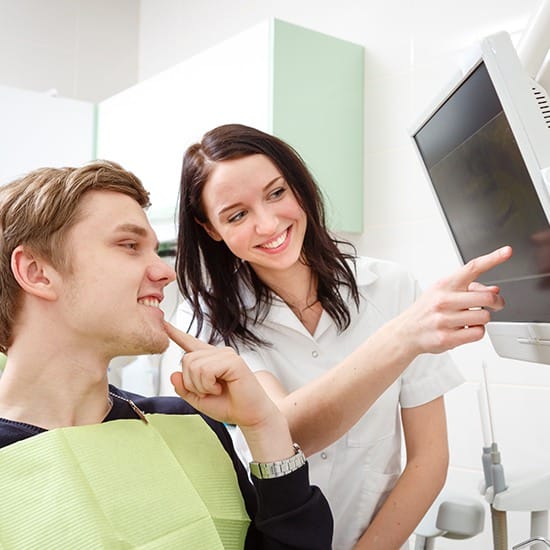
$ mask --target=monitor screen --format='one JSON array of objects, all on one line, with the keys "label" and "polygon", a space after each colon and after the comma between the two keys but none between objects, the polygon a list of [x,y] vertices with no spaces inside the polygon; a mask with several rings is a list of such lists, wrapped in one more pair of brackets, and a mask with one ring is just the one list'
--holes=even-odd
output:
[{"label": "monitor screen", "polygon": [[512,321],[550,322],[550,265],[547,257],[550,253],[550,227],[517,143],[484,62],[481,62],[448,99],[417,133],[415,138],[458,250],[464,262],[507,244],[513,246],[514,254],[511,260],[492,270],[479,280],[485,283],[499,285],[506,300],[506,308],[492,316],[493,320]]},{"label": "monitor screen", "polygon": [[427,174],[435,197],[459,257],[465,263],[471,259],[505,245],[513,246],[513,258],[483,275],[480,282],[499,285],[507,307],[493,314],[487,330],[496,352],[502,356],[550,364],[550,106],[545,92],[525,72],[507,33],[498,33],[481,41],[479,58],[435,104],[412,131],[413,142]]}]

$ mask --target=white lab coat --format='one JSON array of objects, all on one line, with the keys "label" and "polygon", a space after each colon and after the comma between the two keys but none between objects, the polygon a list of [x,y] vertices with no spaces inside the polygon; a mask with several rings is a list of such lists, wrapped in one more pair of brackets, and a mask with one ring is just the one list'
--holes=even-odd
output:
[{"label": "white lab coat", "polygon": [[[463,379],[447,354],[439,355],[426,354],[416,358],[397,381],[392,384],[349,432],[333,444],[309,458],[311,482],[320,487],[330,503],[335,522],[334,550],[349,550],[364,531],[397,481],[401,472],[401,432],[400,407],[414,407],[431,401],[461,383]],[[274,374],[287,390],[291,392],[321,375],[355,350],[371,334],[414,302],[418,294],[418,287],[414,279],[397,264],[363,257],[357,259],[357,281],[361,297],[359,312],[352,300],[348,300],[352,320],[350,326],[341,334],[327,312],[323,312],[314,335],[310,334],[284,302],[276,301],[262,324],[257,327],[256,334],[274,345],[241,351],[241,355],[254,372],[265,370]]]}]

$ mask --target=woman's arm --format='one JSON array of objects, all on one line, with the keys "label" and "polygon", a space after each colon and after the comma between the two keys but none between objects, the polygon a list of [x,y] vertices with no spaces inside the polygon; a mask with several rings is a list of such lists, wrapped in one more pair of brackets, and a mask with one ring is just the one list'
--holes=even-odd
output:
[{"label": "woman's arm", "polygon": [[[300,444],[307,456],[321,450],[342,436],[355,424],[374,402],[398,377],[417,355],[424,353],[439,353],[463,344],[480,340],[485,333],[485,325],[490,319],[489,310],[499,310],[505,305],[497,287],[485,287],[474,282],[481,274],[510,258],[511,248],[505,247],[490,254],[474,259],[446,279],[442,280],[420,296],[414,304],[374,333],[346,359],[317,379],[289,394],[275,376],[265,371],[256,372],[257,378],[268,394],[286,416],[294,439]],[[321,414],[324,422],[318,422]]]},{"label": "woman's arm", "polygon": [[382,548],[386,550],[397,550],[406,542],[441,490],[446,478],[448,466],[448,449],[444,398],[440,397],[428,403],[414,408],[401,409],[407,454],[406,466],[398,482],[369,526],[356,545],[355,550]]}]

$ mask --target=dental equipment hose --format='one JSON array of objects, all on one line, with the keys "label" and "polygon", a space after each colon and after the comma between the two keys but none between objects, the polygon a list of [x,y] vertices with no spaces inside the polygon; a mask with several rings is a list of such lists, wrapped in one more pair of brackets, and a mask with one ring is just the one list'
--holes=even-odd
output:
[{"label": "dental equipment hose", "polygon": [[497,443],[493,442],[491,445],[491,476],[493,496],[493,500],[490,505],[494,545],[494,550],[508,550],[507,531],[507,516],[505,511],[495,509],[493,504],[495,495],[507,489],[504,476],[504,472]]},{"label": "dental equipment hose", "polygon": [[507,533],[507,519],[506,512],[494,508],[492,504],[490,506],[493,538],[495,550],[508,550]]},{"label": "dental equipment hose", "polygon": [[[494,501],[495,495],[507,489],[500,453],[494,435],[491,406],[489,396],[487,376],[487,366],[483,361],[483,393],[480,392],[480,407],[482,414],[482,424],[485,424],[484,429],[484,441],[482,457],[482,461],[483,471],[485,479],[486,491],[490,489],[492,496],[490,501],[490,505],[494,550],[508,550],[507,531],[507,516],[505,511],[498,510],[494,508]],[[489,440],[492,442],[489,447]],[[488,417],[484,418],[485,413]]]},{"label": "dental equipment hose", "polygon": [[493,493],[493,501],[490,506],[494,545],[494,550],[508,550],[507,531],[507,519],[506,512],[494,508],[493,504],[495,495],[507,489],[504,476],[504,472],[497,443],[493,442],[491,445],[490,457],[491,455],[491,477]]}]

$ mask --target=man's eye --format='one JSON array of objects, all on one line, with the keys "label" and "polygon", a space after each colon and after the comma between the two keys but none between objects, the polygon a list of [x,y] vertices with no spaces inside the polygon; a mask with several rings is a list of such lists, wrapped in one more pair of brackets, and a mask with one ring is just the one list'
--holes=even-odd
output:
[{"label": "man's eye", "polygon": [[133,250],[137,250],[138,246],[138,243],[134,242],[124,242],[126,243],[121,243],[121,246]]}]

